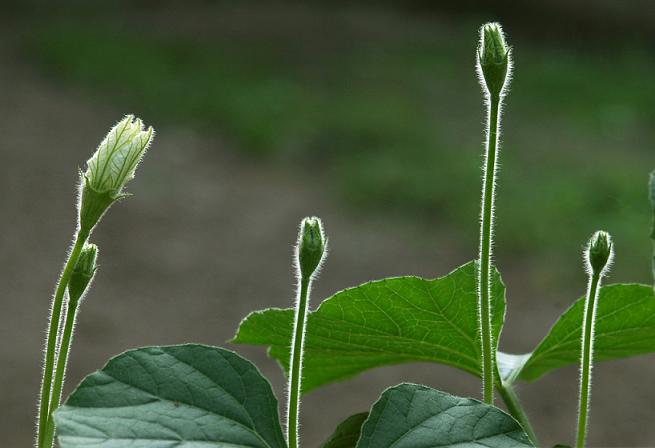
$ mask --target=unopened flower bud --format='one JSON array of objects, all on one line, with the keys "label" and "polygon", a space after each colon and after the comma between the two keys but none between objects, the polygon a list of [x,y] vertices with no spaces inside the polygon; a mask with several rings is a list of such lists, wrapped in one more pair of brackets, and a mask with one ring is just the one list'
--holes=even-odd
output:
[{"label": "unopened flower bud", "polygon": [[322,223],[320,219],[315,217],[309,217],[302,220],[298,240],[297,255],[301,278],[309,279],[317,270],[325,254],[326,242],[323,232]]},{"label": "unopened flower bud", "polygon": [[609,268],[613,257],[613,244],[610,234],[604,231],[597,231],[590,239],[585,253],[586,261],[593,275],[604,275]]},{"label": "unopened flower bud", "polygon": [[480,41],[478,49],[478,57],[479,71],[484,84],[491,95],[495,96],[499,96],[509,77],[508,73],[511,65],[511,50],[506,44],[502,28],[499,23],[487,23],[480,28]]},{"label": "unopened flower bud", "polygon": [[86,243],[81,251],[80,256],[72,272],[68,286],[69,297],[71,302],[76,304],[84,294],[95,274],[97,267],[97,245]]},{"label": "unopened flower bud", "polygon": [[145,128],[141,120],[132,115],[128,115],[111,129],[87,163],[87,169],[82,175],[80,210],[80,228],[85,232],[89,233],[112,203],[124,196],[123,191],[125,186],[134,176],[135,170],[142,159],[154,136],[154,131],[152,127]]}]

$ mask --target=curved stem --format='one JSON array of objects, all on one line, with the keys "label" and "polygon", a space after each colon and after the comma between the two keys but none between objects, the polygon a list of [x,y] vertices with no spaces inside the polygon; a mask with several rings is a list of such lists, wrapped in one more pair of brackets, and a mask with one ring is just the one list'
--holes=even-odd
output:
[{"label": "curved stem", "polygon": [[88,237],[88,232],[78,231],[73,247],[58,281],[52,303],[44,360],[44,366],[39,405],[38,428],[38,432],[37,439],[39,448],[44,448],[44,438],[50,414],[49,406],[51,393],[53,371],[57,348],[58,333],[60,325],[61,313],[63,306],[63,299],[65,291],[73,269],[77,262],[84,244]]},{"label": "curved stem", "polygon": [[494,368],[494,360],[493,355],[495,351],[493,341],[490,296],[490,270],[492,251],[493,218],[495,187],[500,97],[499,95],[489,95],[487,138],[482,199],[480,242],[479,273],[478,285],[479,295],[479,323],[481,338],[483,398],[486,403],[493,404],[494,384],[493,372]]},{"label": "curved stem", "polygon": [[55,428],[54,421],[51,417],[54,411],[59,407],[67,364],[77,312],[79,302],[72,302],[69,300],[66,312],[66,317],[58,355],[49,407],[49,417],[46,429],[45,439],[44,447],[51,447],[54,440],[54,432]]},{"label": "curved stem", "polygon": [[306,319],[307,314],[310,279],[305,278],[301,278],[296,309],[292,344],[291,349],[291,362],[290,367],[287,415],[287,439],[289,448],[297,448],[299,445],[298,437],[299,415],[301,382],[302,378],[302,365],[304,349],[304,342]]},{"label": "curved stem", "polygon": [[591,374],[593,359],[593,344],[596,307],[600,278],[600,274],[593,274],[590,279],[587,297],[585,303],[582,333],[582,348],[581,369],[580,392],[578,415],[576,447],[582,448],[585,444],[589,405],[591,380]]},{"label": "curved stem", "polygon": [[539,446],[539,441],[526,413],[521,404],[518,396],[512,384],[498,382],[496,386],[498,391],[507,407],[509,412],[521,425],[527,434],[530,440],[535,446]]}]

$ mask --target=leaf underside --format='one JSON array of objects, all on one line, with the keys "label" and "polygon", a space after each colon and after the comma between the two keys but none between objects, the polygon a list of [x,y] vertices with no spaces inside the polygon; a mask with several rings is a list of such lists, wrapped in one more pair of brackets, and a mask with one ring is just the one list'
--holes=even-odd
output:
[{"label": "leaf underside", "polygon": [[88,376],[55,414],[59,444],[63,448],[99,447],[108,448],[186,448],[221,447],[286,448],[286,443],[279,423],[278,403],[268,382],[250,362],[228,350],[196,344],[174,346],[146,347],[126,352],[112,359],[103,369]]},{"label": "leaf underside", "polygon": [[533,447],[524,431],[513,418],[499,409],[473,399],[456,397],[424,386],[413,384],[402,384],[386,390],[372,408],[369,416],[362,427],[360,439],[356,448],[414,448],[461,447],[512,448]]},{"label": "leaf underside", "polygon": [[[325,300],[318,309],[309,313],[304,368],[303,393],[326,384],[345,379],[375,367],[411,362],[434,362],[455,367],[478,376],[480,372],[480,355],[477,322],[477,294],[474,262],[469,262],[444,277],[433,280],[410,277],[391,278],[368,283],[342,291]],[[655,297],[651,285],[616,284],[600,288],[596,323],[594,357],[598,361],[616,359],[655,352]],[[584,300],[583,296],[564,312],[533,353],[518,355],[499,352],[497,356],[498,371],[505,382],[517,380],[533,381],[554,369],[578,363]],[[268,309],[252,313],[242,322],[233,341],[237,343],[268,346],[270,354],[287,372],[293,315],[293,310]],[[497,271],[492,280],[493,336],[498,339],[504,319],[505,303],[505,289]]]},{"label": "leaf underside", "polygon": [[[596,316],[594,343],[594,360],[599,361],[624,358],[654,352],[655,348],[655,295],[651,286],[634,284],[616,284],[602,287],[599,292]],[[504,357],[516,364],[505,373],[526,381],[534,381],[553,369],[579,363],[580,353],[580,342],[585,298],[582,297],[563,313],[546,336],[532,353],[527,355],[499,355],[498,360],[500,366]]]},{"label": "leaf underside", "polygon": [[[473,261],[440,278],[431,280],[414,277],[388,278],[341,291],[323,302],[317,310],[310,313],[308,317],[303,370],[303,391],[306,392],[325,384],[344,379],[378,366],[411,362],[426,361],[450,365],[479,376],[481,360],[477,315],[476,268]],[[288,365],[293,315],[293,310],[268,309],[252,313],[245,318],[232,342],[242,344],[268,345],[270,356],[279,361],[286,372]],[[496,271],[492,279],[493,337],[498,338],[505,313],[504,286]]]},{"label": "leaf underside", "polygon": [[332,435],[320,448],[355,448],[360,437],[362,425],[369,415],[367,411],[362,413],[354,414],[339,424]]}]

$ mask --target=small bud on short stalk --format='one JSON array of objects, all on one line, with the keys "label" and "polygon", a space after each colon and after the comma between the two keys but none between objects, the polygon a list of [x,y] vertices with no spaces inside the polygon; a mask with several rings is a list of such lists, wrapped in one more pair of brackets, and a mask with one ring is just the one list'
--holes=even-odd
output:
[{"label": "small bud on short stalk", "polygon": [[326,242],[323,231],[321,219],[314,217],[303,218],[301,223],[298,241],[297,255],[301,278],[309,279],[315,273],[320,265],[325,253]]},{"label": "small bud on short stalk", "polygon": [[585,254],[585,260],[592,274],[602,276],[606,273],[610,266],[613,256],[613,244],[610,234],[604,231],[598,231],[590,238]]},{"label": "small bud on short stalk", "polygon": [[84,294],[92,280],[95,274],[97,267],[97,245],[87,243],[82,250],[79,258],[72,272],[68,286],[70,302],[76,304]]},{"label": "small bud on short stalk", "polygon": [[497,23],[487,23],[480,28],[480,41],[478,49],[478,66],[481,77],[490,95],[498,97],[501,93],[509,78],[509,72],[511,68],[511,49],[507,46],[501,26]]},{"label": "small bud on short stalk", "polygon": [[152,127],[145,128],[141,120],[132,115],[128,115],[111,129],[87,163],[87,170],[81,174],[81,197],[79,208],[80,229],[85,233],[89,233],[109,207],[116,201],[126,196],[123,192],[124,187],[134,176],[135,171],[152,141],[155,132]]}]

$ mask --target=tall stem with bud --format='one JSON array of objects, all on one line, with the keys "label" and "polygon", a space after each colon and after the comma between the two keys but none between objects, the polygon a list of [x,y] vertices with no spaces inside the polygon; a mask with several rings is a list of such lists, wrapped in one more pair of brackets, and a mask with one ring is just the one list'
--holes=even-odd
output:
[{"label": "tall stem with bud", "polygon": [[[73,246],[58,280],[53,298],[48,327],[44,359],[44,365],[39,402],[37,433],[37,448],[48,448],[52,446],[54,435],[54,425],[51,421],[52,414],[58,405],[63,384],[63,374],[69,347],[64,347],[63,340],[64,334],[59,334],[65,294],[86,243],[96,225],[112,204],[125,197],[123,190],[128,181],[133,178],[136,169],[152,140],[154,133],[152,127],[145,129],[141,120],[129,114],[111,129],[87,163],[88,168],[85,173],[80,173],[80,199],[78,205],[78,225]],[[61,368],[61,384],[55,383],[53,391],[53,378],[56,361]],[[70,308],[72,304],[69,298],[67,314],[73,320],[76,312]],[[66,352],[57,353],[58,347]]]},{"label": "tall stem with bud", "polygon": [[298,430],[299,424],[299,414],[302,374],[302,367],[304,351],[305,332],[311,285],[326,254],[326,241],[320,219],[314,217],[302,219],[296,250],[296,263],[299,281],[291,346],[291,352],[288,391],[287,422],[287,439],[289,448],[297,448],[299,444]]},{"label": "tall stem with bud", "polygon": [[479,259],[478,263],[479,327],[481,339],[483,398],[486,403],[493,404],[494,398],[495,341],[493,337],[490,274],[491,270],[494,206],[501,108],[505,90],[511,69],[511,50],[507,47],[500,24],[490,23],[482,26],[480,33],[480,42],[478,50],[477,67],[488,109],[486,136],[486,145],[482,195]]},{"label": "tall stem with bud", "polygon": [[589,278],[582,325],[582,349],[580,373],[580,392],[577,429],[576,448],[581,448],[585,445],[591,387],[591,375],[593,359],[594,330],[599,288],[603,277],[607,274],[613,258],[613,245],[610,235],[600,230],[592,236],[585,251],[585,262]]}]

